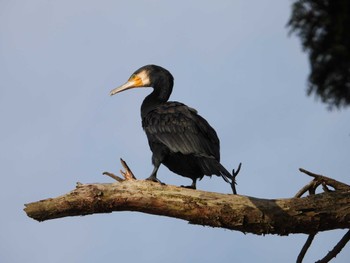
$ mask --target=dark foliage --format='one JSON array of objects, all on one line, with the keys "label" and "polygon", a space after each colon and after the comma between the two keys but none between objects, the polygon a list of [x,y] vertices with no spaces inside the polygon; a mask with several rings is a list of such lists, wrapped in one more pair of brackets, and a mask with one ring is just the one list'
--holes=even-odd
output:
[{"label": "dark foliage", "polygon": [[292,14],[288,26],[292,32],[295,32],[301,39],[304,48],[309,54],[311,69],[308,86],[308,95],[314,94],[330,107],[330,109],[350,106],[350,0],[297,0],[292,7]]}]

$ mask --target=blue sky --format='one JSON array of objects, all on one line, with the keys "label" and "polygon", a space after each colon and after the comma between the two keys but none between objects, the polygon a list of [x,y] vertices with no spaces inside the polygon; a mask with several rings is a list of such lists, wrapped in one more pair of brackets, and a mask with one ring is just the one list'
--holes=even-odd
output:
[{"label": "blue sky", "polygon": [[[0,132],[2,177],[0,231],[0,262],[7,262],[214,262],[294,262],[305,239],[306,235],[293,235],[286,237],[245,235],[239,232],[190,225],[184,221],[164,217],[128,212],[59,219],[40,223],[28,218],[22,210],[25,203],[60,195],[74,189],[75,183],[112,182],[110,178],[102,176],[103,171],[117,172],[120,168],[119,157],[126,160],[138,178],[147,178],[152,170],[150,149],[141,127],[140,106],[149,89],[137,89],[110,97],[109,91],[127,80],[131,73],[145,64],[158,64],[170,70],[176,79],[172,98],[197,109],[215,128],[220,138],[222,162],[228,169],[236,168],[239,162],[244,163],[236,187],[240,194],[264,198],[286,198],[292,196],[311,179],[297,171],[301,167],[349,183],[350,114],[348,110],[328,112],[323,104],[306,94],[307,75],[309,70],[307,56],[302,52],[299,39],[289,35],[285,26],[290,14],[290,1],[271,0],[261,1],[116,1],[25,1],[0,1],[0,111],[2,126]],[[334,246],[344,232],[340,230],[319,234],[305,261],[317,260]],[[229,193],[231,189],[221,178],[213,177],[198,182],[197,189]],[[175,175],[162,166],[158,178],[169,184],[189,184],[190,180]],[[350,254],[347,246],[333,262],[346,262]]]}]

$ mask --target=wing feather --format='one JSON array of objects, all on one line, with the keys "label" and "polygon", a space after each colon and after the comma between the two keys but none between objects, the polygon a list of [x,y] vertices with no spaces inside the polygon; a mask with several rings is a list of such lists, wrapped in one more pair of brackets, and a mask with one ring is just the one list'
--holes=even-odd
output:
[{"label": "wing feather", "polygon": [[200,155],[208,157],[214,157],[218,162],[220,158],[219,149],[219,140],[215,131],[204,118],[197,114],[195,110],[179,102],[168,102],[156,108],[150,112],[143,118],[142,123],[150,143],[161,143],[167,147],[171,152],[179,152],[183,154],[189,154]]}]

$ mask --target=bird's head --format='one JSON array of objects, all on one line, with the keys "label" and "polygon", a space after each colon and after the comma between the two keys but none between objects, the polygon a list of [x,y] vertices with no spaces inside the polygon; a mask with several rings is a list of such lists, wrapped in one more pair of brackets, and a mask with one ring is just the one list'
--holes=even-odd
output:
[{"label": "bird's head", "polygon": [[126,83],[114,89],[110,92],[110,96],[120,92],[124,91],[128,89],[140,87],[153,87],[154,89],[161,88],[169,87],[170,94],[171,92],[173,84],[173,77],[170,72],[163,68],[159,66],[153,65],[147,65],[140,68],[133,73],[130,77]]}]

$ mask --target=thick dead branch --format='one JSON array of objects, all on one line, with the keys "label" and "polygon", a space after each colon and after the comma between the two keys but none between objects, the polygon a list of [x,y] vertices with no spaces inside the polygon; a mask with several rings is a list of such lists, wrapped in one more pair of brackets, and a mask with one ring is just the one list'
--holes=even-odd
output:
[{"label": "thick dead branch", "polygon": [[[287,235],[293,233],[301,233],[310,234],[296,261],[301,263],[317,232],[321,231],[344,228],[350,228],[350,186],[330,178],[301,169],[300,171],[315,178],[311,182],[298,191],[294,198],[286,199],[262,199],[246,196],[222,194],[202,191],[161,184],[148,181],[137,180],[126,163],[120,159],[125,171],[120,171],[124,179],[109,172],[102,173],[118,181],[117,183],[109,184],[85,184],[77,183],[76,189],[64,195],[28,204],[24,209],[28,216],[36,220],[41,221],[69,216],[78,216],[99,213],[109,213],[115,211],[137,211],[151,214],[168,216],[189,221],[189,223],[224,228],[257,234],[270,234]],[[328,262],[337,255],[350,239],[350,231],[348,231],[335,247],[322,259],[316,262]],[[316,195],[316,188],[322,186],[324,193]],[[240,169],[240,164],[236,173],[233,169],[233,176],[237,175]],[[309,196],[301,197],[308,191]],[[335,190],[329,190],[329,186]]]},{"label": "thick dead branch", "polygon": [[246,196],[215,193],[189,189],[141,180],[134,180],[131,176],[125,175],[130,169],[125,166],[127,172],[123,172],[124,180],[118,177],[120,182],[109,184],[78,184],[75,190],[62,196],[27,204],[25,210],[28,216],[36,220],[41,221],[69,216],[78,216],[99,213],[109,213],[115,211],[137,211],[151,214],[162,215],[182,219],[194,224],[218,227],[257,234],[270,234],[287,235],[291,233],[300,233],[311,234],[320,231],[343,228],[350,228],[350,191],[337,191],[319,194],[302,198],[278,199],[262,199]]}]

